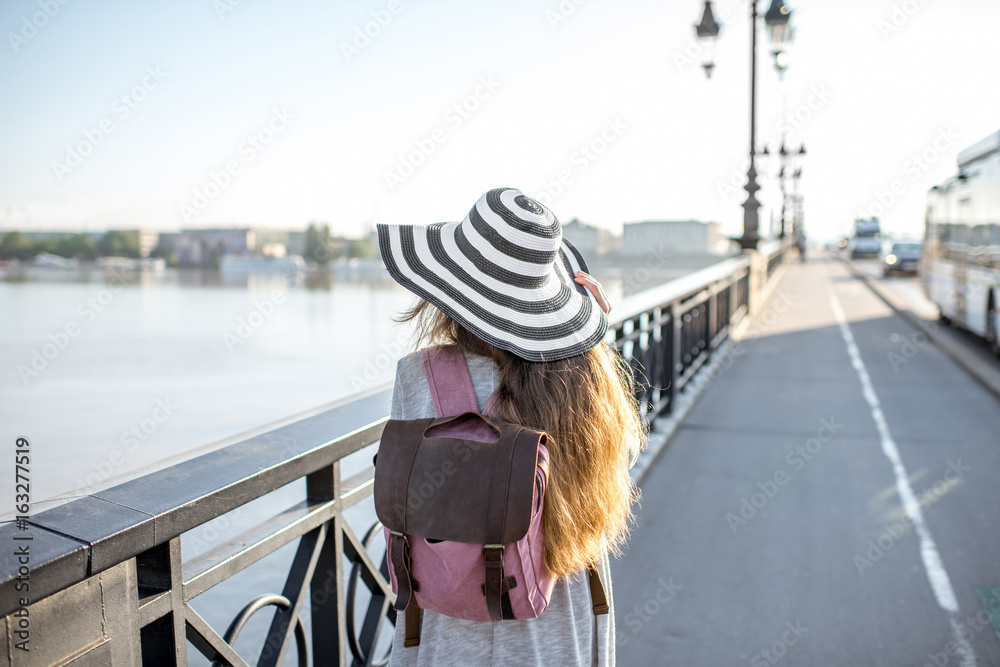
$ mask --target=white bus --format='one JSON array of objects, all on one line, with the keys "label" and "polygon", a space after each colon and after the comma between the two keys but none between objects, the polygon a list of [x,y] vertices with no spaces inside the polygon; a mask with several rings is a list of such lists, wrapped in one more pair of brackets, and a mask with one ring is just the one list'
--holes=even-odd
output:
[{"label": "white bus", "polygon": [[929,190],[926,216],[925,243],[921,273],[924,290],[928,298],[938,306],[942,319],[953,322],[986,339],[995,353],[1000,351],[1000,198],[1000,131],[958,153],[959,174]]}]

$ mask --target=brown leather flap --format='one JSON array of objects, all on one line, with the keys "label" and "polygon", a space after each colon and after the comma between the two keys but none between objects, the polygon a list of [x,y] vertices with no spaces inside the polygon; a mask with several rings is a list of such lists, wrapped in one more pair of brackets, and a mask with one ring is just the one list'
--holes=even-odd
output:
[{"label": "brown leather flap", "polygon": [[392,530],[422,538],[484,544],[500,538],[500,544],[510,544],[524,537],[528,530],[536,497],[535,476],[539,445],[546,441],[544,433],[469,412],[458,416],[415,420],[390,420],[384,429],[376,461],[374,498],[378,519]]}]

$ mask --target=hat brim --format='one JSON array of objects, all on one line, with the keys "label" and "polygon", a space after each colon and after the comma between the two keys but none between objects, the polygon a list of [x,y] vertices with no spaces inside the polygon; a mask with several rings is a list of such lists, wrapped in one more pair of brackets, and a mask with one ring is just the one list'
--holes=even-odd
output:
[{"label": "hat brim", "polygon": [[464,237],[460,222],[424,226],[408,225],[377,225],[380,252],[389,273],[402,286],[446,313],[482,340],[530,361],[552,361],[582,354],[603,341],[608,329],[607,317],[588,290],[574,281],[574,272],[588,270],[583,256],[564,238],[554,260],[546,274],[532,276],[520,271],[516,260],[508,258],[504,266],[477,260],[477,239]]}]

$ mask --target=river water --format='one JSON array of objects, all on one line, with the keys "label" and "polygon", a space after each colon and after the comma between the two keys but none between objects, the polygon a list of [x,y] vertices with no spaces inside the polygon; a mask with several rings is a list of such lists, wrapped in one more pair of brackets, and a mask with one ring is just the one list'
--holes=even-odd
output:
[{"label": "river water", "polygon": [[[90,493],[233,440],[236,434],[392,381],[396,360],[406,352],[408,332],[390,318],[413,301],[410,294],[383,275],[354,276],[256,275],[231,277],[209,272],[168,269],[160,274],[43,270],[15,271],[0,269],[0,441],[12,454],[16,437],[28,437],[32,450],[31,483],[33,514],[72,496]],[[196,599],[192,606],[221,634],[242,606],[261,593],[280,593],[296,546],[294,542]],[[304,497],[301,480],[183,536],[185,558],[210,548]],[[257,614],[235,644],[242,655],[250,655],[262,647],[271,614]],[[369,501],[353,508],[348,519],[359,535],[371,525],[375,514]],[[620,302],[624,290],[620,272],[598,272],[613,302]],[[11,518],[14,502],[12,484],[0,496],[0,518]],[[370,451],[345,462],[345,473],[371,463]],[[0,456],[0,477],[13,479],[13,456]],[[193,651],[191,664],[208,664]],[[685,272],[678,271],[657,276],[661,281]]]}]

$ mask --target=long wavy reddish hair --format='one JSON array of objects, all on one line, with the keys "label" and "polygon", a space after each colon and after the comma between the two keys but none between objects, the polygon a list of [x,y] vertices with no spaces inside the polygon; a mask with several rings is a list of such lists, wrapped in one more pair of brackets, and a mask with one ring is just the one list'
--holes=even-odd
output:
[{"label": "long wavy reddish hair", "polygon": [[530,362],[479,339],[427,301],[420,300],[397,319],[401,322],[413,322],[417,328],[416,345],[456,345],[466,353],[492,358],[499,370],[497,417],[547,432],[550,469],[543,513],[545,565],[556,576],[566,576],[596,562],[605,548],[616,556],[621,554],[634,516],[631,509],[640,495],[628,472],[644,442],[646,429],[633,394],[634,380],[630,366],[613,350],[603,343],[580,355],[551,362]]}]

